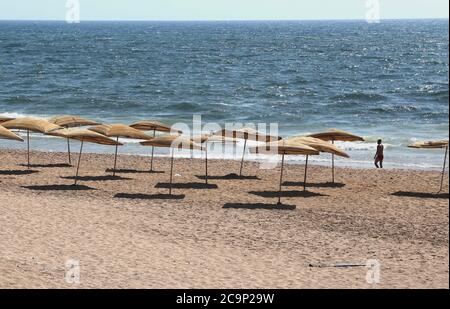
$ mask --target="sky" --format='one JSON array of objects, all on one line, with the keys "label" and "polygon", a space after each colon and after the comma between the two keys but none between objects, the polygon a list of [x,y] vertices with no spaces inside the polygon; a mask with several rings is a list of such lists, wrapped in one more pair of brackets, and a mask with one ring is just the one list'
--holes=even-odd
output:
[{"label": "sky", "polygon": [[379,1],[380,19],[421,18],[448,18],[449,0],[0,0],[0,20],[66,20],[66,1],[80,1],[80,20],[220,20],[299,20],[322,19],[365,19],[368,11],[366,7],[367,2]]}]

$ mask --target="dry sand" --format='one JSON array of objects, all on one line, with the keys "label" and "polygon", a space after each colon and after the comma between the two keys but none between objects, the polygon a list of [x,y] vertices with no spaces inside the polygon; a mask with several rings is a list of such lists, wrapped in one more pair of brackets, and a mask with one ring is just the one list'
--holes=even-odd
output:
[{"label": "dry sand", "polygon": [[[256,163],[246,163],[245,175],[257,175],[259,179],[240,180],[214,179],[209,182],[217,185],[218,189],[205,189],[198,185],[185,189],[174,189],[174,194],[186,194],[182,200],[156,199],[152,195],[168,192],[163,188],[155,188],[156,184],[168,181],[169,159],[160,157],[155,160],[155,168],[167,173],[152,174],[143,172],[149,168],[149,157],[119,156],[118,168],[138,170],[118,172],[125,179],[110,179],[105,171],[113,162],[112,155],[84,154],[80,171],[82,190],[70,190],[76,168],[57,165],[66,162],[66,154],[33,152],[31,156],[32,162],[41,164],[32,167],[30,175],[24,165],[26,153],[16,150],[0,150],[0,288],[278,288],[449,288],[449,217],[448,180],[443,194],[435,194],[441,175],[435,172],[337,168],[338,187],[329,186],[330,168],[310,166],[308,194],[304,194],[300,183],[283,187],[283,203],[297,206],[294,210],[266,209],[275,205],[280,168],[262,171]],[[204,174],[204,160],[175,159],[174,181],[179,184],[203,181],[195,176]],[[380,284],[367,284],[365,267],[332,267],[339,262],[364,263],[369,259],[378,259],[381,264]],[[238,171],[240,162],[210,160],[210,175],[219,176]],[[65,263],[69,258],[80,261],[81,276],[79,285],[65,282]],[[286,166],[285,181],[302,182],[303,166]],[[242,203],[241,208],[223,208],[234,203]],[[123,192],[127,198],[114,197]]]}]

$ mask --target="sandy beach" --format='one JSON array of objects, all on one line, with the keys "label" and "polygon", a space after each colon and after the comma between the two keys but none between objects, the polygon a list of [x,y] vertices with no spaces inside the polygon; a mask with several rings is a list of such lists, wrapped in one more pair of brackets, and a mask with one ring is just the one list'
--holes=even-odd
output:
[{"label": "sandy beach", "polygon": [[[280,169],[262,170],[257,163],[247,162],[244,168],[245,175],[257,175],[254,179],[233,180],[219,177],[239,170],[239,162],[211,160],[209,164],[210,186],[205,189],[199,176],[204,174],[204,160],[175,159],[174,169],[175,195],[182,195],[175,199],[158,199],[158,194],[167,193],[170,163],[169,158],[155,158],[155,168],[163,173],[148,173],[149,157],[120,155],[118,160],[119,178],[111,178],[106,170],[112,166],[113,155],[85,154],[80,169],[81,178],[76,191],[72,185],[76,166],[66,167],[66,153],[31,152],[31,160],[35,165],[29,170],[21,164],[26,163],[26,152],[19,150],[0,150],[0,288],[449,288],[449,203],[447,174],[443,193],[437,194],[440,178],[440,172],[336,168],[336,187],[329,184],[331,172],[329,168],[316,166],[309,167],[309,187],[307,193],[302,192],[303,165],[287,165],[284,173],[283,203],[296,206],[275,209]],[[370,259],[377,259],[381,264],[379,285],[366,283],[367,267],[334,267],[343,263],[363,265]],[[64,279],[67,259],[79,260],[80,266],[80,284],[69,284]]]}]

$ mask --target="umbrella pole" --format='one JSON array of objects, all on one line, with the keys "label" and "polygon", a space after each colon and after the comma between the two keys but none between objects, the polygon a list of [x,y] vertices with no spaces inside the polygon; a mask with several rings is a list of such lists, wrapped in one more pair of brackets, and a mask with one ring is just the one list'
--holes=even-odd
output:
[{"label": "umbrella pole", "polygon": [[276,204],[281,205],[281,192],[282,186],[283,172],[284,162],[284,158],[285,152],[283,152],[282,155],[281,169],[280,174],[279,190],[278,199],[278,203]]},{"label": "umbrella pole", "polygon": [[75,185],[76,187],[78,178],[80,164],[81,160],[81,158],[83,146],[84,141],[81,141],[80,152],[79,151],[79,156],[77,164],[77,168],[76,173],[74,186]]},{"label": "umbrella pole", "polygon": [[27,130],[27,164],[29,170],[30,167],[30,147],[29,130]]},{"label": "umbrella pole", "polygon": [[70,144],[70,140],[68,137],[67,139],[68,155],[69,166],[70,164],[71,166],[71,155]]},{"label": "umbrella pole", "polygon": [[[334,164],[335,159],[335,155],[333,154],[332,154],[332,183],[335,183],[335,167],[334,169],[335,163]],[[332,140],[332,144],[334,145],[334,140]]]},{"label": "umbrella pole", "polygon": [[310,156],[306,155],[305,167],[304,178],[304,191],[306,191],[306,187],[307,175],[308,161],[309,157]]},{"label": "umbrella pole", "polygon": [[446,149],[445,152],[443,167],[441,179],[440,190],[437,192],[440,193],[442,191],[444,178],[445,172],[446,163],[448,151],[448,146],[444,149]]},{"label": "umbrella pole", "polygon": [[244,160],[245,153],[247,141],[247,139],[245,139],[243,152],[241,161],[240,170],[239,176],[242,176],[242,172]]},{"label": "umbrella pole", "polygon": [[205,145],[205,183],[208,184],[208,144],[206,140]]},{"label": "umbrella pole", "polygon": [[172,189],[173,173],[173,167],[174,151],[172,147],[171,152],[171,161],[170,178],[169,195],[171,195]]},{"label": "umbrella pole", "polygon": [[[116,145],[115,150],[114,166],[113,169],[113,177],[115,176],[116,172],[117,155],[118,151],[118,145]],[[118,143],[118,136],[116,140]]]},{"label": "umbrella pole", "polygon": [[[153,170],[153,166],[154,150],[154,146],[152,146],[151,157],[151,165],[150,172],[154,171]],[[156,131],[156,129],[153,129],[153,137],[155,137]]]}]

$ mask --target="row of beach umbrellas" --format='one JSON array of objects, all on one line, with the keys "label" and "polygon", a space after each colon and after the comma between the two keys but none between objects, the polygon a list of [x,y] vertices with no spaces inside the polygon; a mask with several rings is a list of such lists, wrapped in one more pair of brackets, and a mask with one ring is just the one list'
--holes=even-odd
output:
[{"label": "row of beach umbrellas", "polygon": [[[309,156],[324,153],[332,154],[332,183],[335,183],[335,156],[349,158],[348,154],[334,145],[334,141],[365,141],[361,137],[345,131],[334,129],[305,136],[296,136],[283,139],[278,136],[265,135],[251,128],[245,128],[234,130],[222,130],[189,138],[184,137],[181,131],[172,129],[169,125],[158,121],[150,120],[139,121],[130,125],[122,124],[104,124],[77,116],[65,115],[52,118],[49,120],[29,117],[15,118],[0,117],[0,138],[23,141],[21,137],[9,130],[26,131],[27,149],[27,166],[30,167],[30,132],[38,133],[60,137],[67,140],[68,165],[71,165],[71,159],[70,140],[77,140],[81,142],[76,171],[75,184],[77,184],[84,142],[115,146],[115,151],[113,169],[113,177],[116,173],[118,146],[123,145],[118,138],[139,139],[141,145],[151,147],[151,153],[150,172],[154,172],[153,160],[155,147],[171,148],[171,162],[169,194],[172,194],[173,163],[174,148],[205,151],[205,182],[208,183],[208,143],[218,142],[223,143],[230,142],[234,143],[238,140],[244,140],[244,144],[238,177],[243,177],[243,170],[245,154],[247,149],[247,140],[262,142],[257,146],[248,147],[251,153],[276,154],[281,156],[281,167],[278,202],[281,203],[281,190],[285,155],[306,155],[303,186],[306,191],[308,163]],[[445,165],[448,149],[448,141],[433,141],[412,144],[408,147],[429,149],[446,148],[440,190],[442,190],[445,170]],[[156,136],[156,132],[161,132],[166,134],[161,136]]]}]

